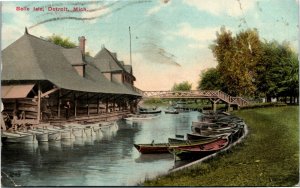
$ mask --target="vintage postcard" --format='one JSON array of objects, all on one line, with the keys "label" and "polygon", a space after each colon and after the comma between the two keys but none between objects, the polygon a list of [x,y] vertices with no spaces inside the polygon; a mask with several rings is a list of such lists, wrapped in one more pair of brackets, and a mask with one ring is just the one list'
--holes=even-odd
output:
[{"label": "vintage postcard", "polygon": [[299,182],[299,64],[298,56],[299,30],[299,0],[101,0],[70,1],[1,1],[1,187],[28,186],[172,186],[294,186]]}]

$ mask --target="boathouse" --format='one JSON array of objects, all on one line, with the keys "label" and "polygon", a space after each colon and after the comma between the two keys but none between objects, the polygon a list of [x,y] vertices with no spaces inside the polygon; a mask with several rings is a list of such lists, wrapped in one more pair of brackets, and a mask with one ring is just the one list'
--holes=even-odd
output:
[{"label": "boathouse", "polygon": [[86,123],[120,118],[131,112],[135,111],[137,104],[141,97],[138,89],[134,85],[135,78],[132,74],[132,67],[123,63],[117,59],[116,54],[111,52],[104,48],[94,57],[85,55],[85,37],[79,37],[79,47],[71,48],[65,48],[55,44],[47,40],[39,38],[28,33],[26,28],[24,35],[18,39],[2,51],[1,97],[4,107],[3,113],[12,119],[13,124],[38,124],[42,122],[61,124],[68,122],[73,122]]}]

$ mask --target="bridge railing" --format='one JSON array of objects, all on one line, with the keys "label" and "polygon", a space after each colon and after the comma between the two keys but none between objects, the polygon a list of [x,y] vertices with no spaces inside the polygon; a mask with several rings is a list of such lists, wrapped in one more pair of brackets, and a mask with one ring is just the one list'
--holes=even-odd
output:
[{"label": "bridge railing", "polygon": [[228,103],[232,103],[231,102],[232,98],[231,100],[232,97],[226,93],[222,91],[219,90],[218,93],[219,91],[219,98]]},{"label": "bridge railing", "polygon": [[231,97],[231,103],[236,104],[240,106],[245,106],[249,104],[249,102],[243,98],[241,97]]},{"label": "bridge railing", "polygon": [[230,104],[235,104],[240,106],[244,106],[248,104],[248,101],[240,97],[233,97],[222,91],[218,90],[192,90],[190,91],[143,91],[143,96],[147,98],[200,98],[220,99],[223,101]]},{"label": "bridge railing", "polygon": [[143,93],[145,97],[177,97],[175,96],[182,97],[191,97],[195,96],[212,97],[218,97],[219,95],[219,91],[211,90],[193,90],[189,91],[144,91]]},{"label": "bridge railing", "polygon": [[218,91],[214,90],[194,90],[197,94],[208,97],[218,97],[219,93]]}]

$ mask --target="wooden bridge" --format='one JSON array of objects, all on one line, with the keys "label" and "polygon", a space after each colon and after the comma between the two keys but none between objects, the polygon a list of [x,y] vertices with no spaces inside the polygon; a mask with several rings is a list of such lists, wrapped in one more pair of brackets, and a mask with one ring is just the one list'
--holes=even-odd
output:
[{"label": "wooden bridge", "polygon": [[250,103],[249,102],[241,97],[233,97],[219,90],[193,90],[189,91],[144,91],[142,92],[144,100],[145,99],[153,98],[168,99],[208,99],[212,102],[214,111],[216,108],[216,104],[219,102],[225,102],[230,108],[230,105],[235,105],[239,107],[246,106]]}]

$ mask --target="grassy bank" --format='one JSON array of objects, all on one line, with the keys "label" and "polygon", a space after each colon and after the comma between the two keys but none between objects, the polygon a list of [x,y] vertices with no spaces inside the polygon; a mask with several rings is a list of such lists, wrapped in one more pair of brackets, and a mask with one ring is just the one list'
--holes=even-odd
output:
[{"label": "grassy bank", "polygon": [[299,179],[299,141],[298,115],[299,108],[295,106],[244,110],[236,112],[236,114],[244,119],[248,126],[249,132],[243,143],[236,146],[229,151],[220,155],[217,157],[185,169],[158,178],[153,180],[148,180],[143,183],[147,186],[292,186],[298,183]]}]

